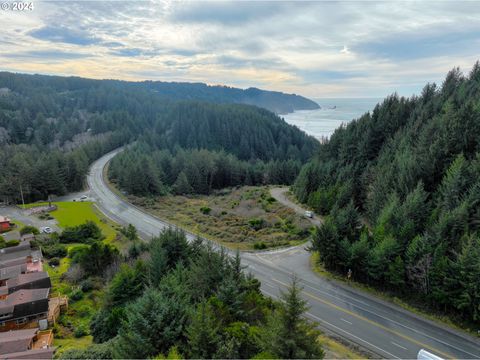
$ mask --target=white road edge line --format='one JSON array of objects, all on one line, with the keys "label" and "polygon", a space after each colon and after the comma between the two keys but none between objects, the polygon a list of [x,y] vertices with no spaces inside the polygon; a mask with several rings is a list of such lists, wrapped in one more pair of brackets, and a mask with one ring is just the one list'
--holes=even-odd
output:
[{"label": "white road edge line", "polygon": [[409,349],[396,343],[392,341],[391,342],[392,344],[396,346],[405,350],[407,350]]},{"label": "white road edge line", "polygon": [[306,314],[316,319],[321,322],[337,329],[345,333],[350,336],[355,338],[369,345],[370,346],[375,348],[386,354],[391,358],[400,359],[400,358],[377,346],[365,340],[364,340],[357,336],[345,330],[326,321],[322,319],[317,316],[307,312]]},{"label": "white road edge line", "polygon": [[[391,358],[400,359],[400,358],[392,354],[387,351],[382,349],[375,345],[368,342],[368,341],[364,340],[353,334],[352,334],[345,330],[326,321],[315,315],[308,312],[305,314],[311,317],[312,317],[321,322],[339,330],[347,334],[352,337],[357,339],[377,349],[386,354]],[[273,298],[279,299],[278,298],[278,296],[272,294],[264,290],[262,290],[263,293]]]},{"label": "white road edge line", "polygon": [[341,317],[341,321],[343,321],[351,325],[352,325],[352,322],[346,320],[342,318]]}]

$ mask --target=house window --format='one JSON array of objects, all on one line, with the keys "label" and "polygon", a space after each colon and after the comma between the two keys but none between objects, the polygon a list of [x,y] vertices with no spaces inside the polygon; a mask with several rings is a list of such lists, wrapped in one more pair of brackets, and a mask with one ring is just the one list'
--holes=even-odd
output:
[{"label": "house window", "polygon": [[7,313],[5,314],[0,315],[0,319],[4,319],[9,317],[12,315],[8,313]]},{"label": "house window", "polygon": [[27,319],[25,318],[19,318],[21,319],[17,319],[16,322],[17,325],[21,325],[26,323],[27,321]]},{"label": "house window", "polygon": [[6,324],[6,322],[2,321],[0,323],[0,327],[4,327]]}]

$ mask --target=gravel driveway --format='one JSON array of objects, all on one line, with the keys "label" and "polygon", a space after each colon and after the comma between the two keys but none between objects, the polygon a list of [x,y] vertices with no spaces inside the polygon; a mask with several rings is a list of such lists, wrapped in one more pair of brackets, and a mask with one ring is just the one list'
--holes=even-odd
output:
[{"label": "gravel driveway", "polygon": [[[288,188],[286,187],[279,187],[275,188],[272,188],[270,191],[272,197],[285,206],[290,208],[300,215],[303,216],[308,209],[304,208],[290,200],[287,196]],[[304,217],[316,226],[322,226],[322,219],[318,216],[314,214],[313,218]]]}]

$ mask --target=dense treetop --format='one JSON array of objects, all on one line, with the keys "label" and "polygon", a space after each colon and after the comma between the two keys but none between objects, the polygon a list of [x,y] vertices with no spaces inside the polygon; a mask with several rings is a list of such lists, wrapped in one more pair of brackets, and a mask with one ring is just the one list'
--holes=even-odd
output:
[{"label": "dense treetop", "polygon": [[314,242],[314,249],[319,250],[322,261],[328,268],[343,272],[351,268],[356,279],[419,298],[437,308],[458,313],[470,320],[480,321],[480,258],[478,254],[480,246],[480,66],[478,62],[467,77],[457,69],[451,70],[440,88],[431,83],[427,85],[420,96],[406,99],[393,94],[371,112],[335,131],[329,141],[321,145],[316,157],[304,166],[294,185],[294,191],[300,200],[308,203],[326,217],[325,225],[318,230]]},{"label": "dense treetop", "polygon": [[[19,201],[22,193],[26,201],[43,199],[52,194],[59,195],[81,188],[90,162],[109,151],[138,139],[154,148],[167,149],[175,153],[179,148],[224,151],[246,161],[254,160],[271,161],[305,161],[313,154],[317,142],[269,111],[253,106],[233,104],[234,100],[190,96],[209,102],[186,101],[189,86],[179,85],[178,94],[172,90],[176,87],[170,83],[168,96],[158,89],[161,83],[152,82],[136,83],[108,80],[93,80],[71,77],[24,75],[1,72],[0,77],[0,147],[2,155],[0,159],[0,196],[7,201]],[[208,88],[205,94],[215,93],[214,89]],[[214,104],[210,101],[219,101],[224,104]],[[223,87],[219,91],[229,93]],[[298,172],[299,163],[295,165]]]},{"label": "dense treetop", "polygon": [[[100,358],[104,359],[177,358],[224,358],[229,359],[274,358],[307,359],[323,357],[323,351],[317,340],[319,333],[314,324],[303,316],[308,309],[305,302],[300,296],[301,289],[296,281],[282,297],[283,302],[275,302],[261,294],[259,281],[244,272],[239,257],[230,257],[223,251],[216,251],[199,239],[189,244],[183,233],[172,229],[167,229],[137,252],[132,252],[120,265],[105,290],[102,303],[89,327],[95,343],[84,349],[71,349],[60,354],[63,359],[83,359]],[[103,272],[99,269],[97,276]]]}]

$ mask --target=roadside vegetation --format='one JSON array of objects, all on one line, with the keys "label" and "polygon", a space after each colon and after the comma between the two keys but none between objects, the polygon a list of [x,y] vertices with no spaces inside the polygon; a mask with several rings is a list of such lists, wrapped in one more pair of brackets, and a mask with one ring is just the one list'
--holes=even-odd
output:
[{"label": "roadside vegetation", "polygon": [[[191,357],[207,356],[240,357],[286,357],[317,358],[322,356],[324,350],[328,355],[341,358],[352,358],[354,352],[340,343],[321,334],[300,315],[306,306],[298,297],[298,287],[291,288],[285,296],[286,306],[265,297],[259,292],[259,282],[243,273],[239,260],[214,251],[200,241],[191,245],[187,245],[183,233],[172,230],[166,231],[149,245],[140,240],[134,226],[119,227],[102,218],[91,203],[72,202],[68,203],[55,203],[57,210],[49,212],[63,228],[62,233],[38,234],[37,241],[44,253],[45,260],[44,269],[49,273],[52,283],[52,294],[69,296],[69,308],[54,327],[56,358],[101,358],[146,356]],[[142,306],[156,306],[167,311],[168,319],[182,326],[176,333],[177,343],[167,347],[175,337],[174,329],[164,338],[153,318],[142,310]],[[284,347],[283,340],[291,330],[284,328],[292,321],[297,324],[298,334],[290,345]],[[267,189],[249,188],[239,192],[246,191],[250,199],[260,197],[262,193],[268,194]],[[117,345],[126,342],[150,341],[150,346],[143,348]],[[28,226],[19,229],[23,233],[38,233],[38,229]],[[109,241],[105,233],[115,233],[114,241]],[[146,322],[152,326],[141,330]],[[127,321],[132,324],[119,326]],[[139,339],[137,333],[146,338]],[[150,336],[152,330],[157,336]],[[181,306],[173,305],[174,300]]]},{"label": "roadside vegetation", "polygon": [[469,75],[465,76],[457,69],[450,71],[441,87],[430,84],[425,87],[421,96],[407,99],[396,95],[391,96],[369,113],[339,129],[322,145],[316,157],[304,166],[293,187],[296,196],[325,217],[324,225],[315,232],[311,248],[319,253],[319,260],[327,270],[346,275],[350,268],[353,279],[449,317],[455,321],[468,323],[468,327],[475,330],[480,329],[480,294],[479,290],[480,268],[480,109],[478,101],[480,94],[480,64],[476,63]]},{"label": "roadside vegetation", "polygon": [[275,302],[261,294],[259,281],[243,273],[239,257],[231,258],[224,253],[216,251],[199,240],[191,244],[187,243],[184,233],[171,229],[165,229],[158,238],[153,238],[149,246],[135,258],[130,258],[123,262],[104,293],[101,306],[91,322],[90,331],[96,344],[84,349],[72,349],[62,353],[61,358],[149,358],[153,357],[192,358],[323,358],[323,351],[318,341],[319,333],[314,324],[303,317],[307,305],[299,296],[300,289],[294,280],[289,290],[282,297],[283,302]]},{"label": "roadside vegetation", "polygon": [[146,209],[153,214],[174,224],[226,246],[243,250],[258,250],[283,246],[292,246],[306,241],[311,235],[310,231],[311,225],[308,220],[298,215],[292,210],[284,206],[271,197],[268,187],[248,187],[242,187],[218,191],[208,196],[204,195],[188,196],[166,196],[155,198],[140,198],[129,196],[128,200]]}]

